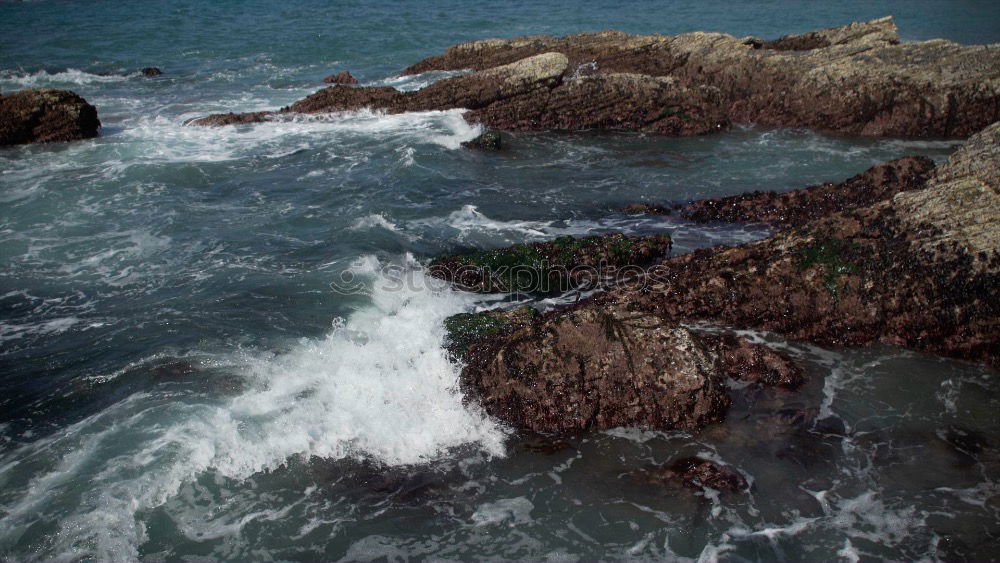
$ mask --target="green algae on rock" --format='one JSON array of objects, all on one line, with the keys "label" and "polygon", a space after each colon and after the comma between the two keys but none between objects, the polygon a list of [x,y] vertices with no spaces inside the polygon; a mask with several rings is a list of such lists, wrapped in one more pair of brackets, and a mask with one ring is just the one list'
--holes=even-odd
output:
[{"label": "green algae on rock", "polygon": [[437,259],[431,262],[429,269],[432,276],[452,282],[461,289],[483,293],[506,292],[521,292],[539,294],[553,294],[577,288],[588,288],[611,281],[627,279],[641,273],[641,267],[665,256],[671,247],[671,238],[666,234],[647,236],[628,236],[621,234],[613,234],[579,238],[568,236],[559,237],[551,241],[529,244],[517,244],[505,248],[473,252]]}]

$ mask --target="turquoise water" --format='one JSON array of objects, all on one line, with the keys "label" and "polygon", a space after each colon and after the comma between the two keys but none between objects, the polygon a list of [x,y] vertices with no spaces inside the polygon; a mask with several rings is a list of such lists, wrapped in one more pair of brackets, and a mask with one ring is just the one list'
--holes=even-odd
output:
[{"label": "turquoise water", "polygon": [[[676,254],[711,244],[740,242],[766,235],[760,227],[698,227],[667,218],[633,217],[615,211],[626,203],[674,201],[760,189],[786,189],[845,178],[879,162],[911,153],[946,158],[955,142],[829,137],[802,131],[741,128],[711,138],[671,139],[631,134],[518,134],[502,155],[464,151],[459,144],[479,134],[456,111],[386,116],[365,112],[218,129],[185,128],[185,121],[211,112],[277,108],[316,90],[323,75],[347,69],[365,83],[419,89],[441,75],[399,78],[399,70],[458,41],[535,33],[559,34],[609,28],[665,34],[700,29],[769,37],[893,13],[907,41],[941,36],[965,43],[1000,41],[1000,27],[992,2],[927,2],[808,4],[641,3],[471,6],[461,3],[380,5],[284,3],[0,3],[0,92],[40,86],[72,89],[96,105],[105,128],[95,141],[0,149],[0,557],[11,560],[673,560],[989,560],[998,534],[998,389],[994,371],[894,350],[824,350],[783,342],[810,366],[810,383],[797,395],[735,388],[736,408],[726,425],[694,435],[619,430],[580,437],[550,456],[525,447],[525,440],[461,401],[456,372],[441,350],[443,318],[498,303],[429,286],[421,264],[441,253],[596,232],[672,232]],[[733,464],[755,482],[750,495],[718,496],[651,488],[634,471],[695,452]],[[365,289],[346,295],[333,290],[347,275]],[[165,75],[149,80],[134,71],[158,65]],[[812,413],[789,427],[788,411]]]}]

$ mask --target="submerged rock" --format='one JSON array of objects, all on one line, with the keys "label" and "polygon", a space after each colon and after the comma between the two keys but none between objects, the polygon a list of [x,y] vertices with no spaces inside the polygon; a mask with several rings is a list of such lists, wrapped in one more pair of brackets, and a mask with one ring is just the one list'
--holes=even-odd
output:
[{"label": "submerged rock", "polygon": [[0,146],[20,144],[68,141],[97,137],[100,124],[96,109],[81,97],[72,92],[61,90],[28,90],[6,95],[0,95]]},{"label": "submerged rock", "polygon": [[[963,46],[943,40],[901,44],[891,17],[769,41],[698,32],[673,36],[653,35],[639,36],[616,32],[588,33],[557,38],[545,36],[510,39],[492,39],[461,44],[407,68],[406,73],[474,68],[475,73],[443,80],[411,93],[384,87],[321,90],[280,112],[331,112],[371,108],[391,113],[459,108],[469,109],[465,119],[499,130],[598,129],[640,130],[680,136],[712,133],[737,122],[786,127],[801,127],[863,135],[888,135],[965,137],[1000,118],[1000,85],[993,79],[1000,70],[995,46]],[[227,121],[204,119],[195,124],[218,125]]]},{"label": "submerged rock", "polygon": [[161,69],[154,67],[147,67],[140,70],[140,72],[147,77],[154,77],[162,75]]},{"label": "submerged rock", "polygon": [[322,79],[324,83],[348,85],[358,84],[358,80],[347,71],[343,71],[335,75],[330,75]]},{"label": "submerged rock", "polygon": [[612,234],[580,238],[564,236],[548,242],[515,245],[495,250],[480,251],[438,259],[431,262],[428,270],[432,276],[452,282],[463,290],[487,293],[498,292],[524,292],[540,294],[560,293],[575,288],[592,287],[607,280],[620,281],[638,275],[642,270],[639,266],[646,265],[665,256],[671,246],[670,235],[636,236]]},{"label": "submerged rock", "polygon": [[248,124],[258,123],[267,121],[273,114],[273,112],[265,112],[231,113],[215,114],[202,118],[195,119],[187,123],[192,124],[206,126],[218,126]]},{"label": "submerged rock", "polygon": [[712,489],[727,492],[735,492],[749,490],[749,485],[743,475],[731,467],[701,457],[688,457],[677,460],[665,467],[661,474],[664,479],[677,482],[688,487],[700,489]]}]

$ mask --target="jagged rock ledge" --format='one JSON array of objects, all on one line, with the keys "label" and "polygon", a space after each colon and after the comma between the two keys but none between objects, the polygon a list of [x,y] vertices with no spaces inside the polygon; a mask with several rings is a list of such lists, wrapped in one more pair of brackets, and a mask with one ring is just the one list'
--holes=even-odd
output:
[{"label": "jagged rock ledge", "polygon": [[35,143],[70,141],[96,137],[101,125],[95,108],[73,92],[61,90],[27,90],[0,96],[0,146]]},{"label": "jagged rock ledge", "polygon": [[625,206],[622,211],[633,214],[676,215],[698,223],[720,222],[729,223],[762,223],[781,228],[802,225],[840,211],[869,206],[888,199],[900,192],[924,187],[936,164],[927,157],[905,157],[875,166],[864,172],[838,184],[828,183],[783,193],[757,191],[731,196],[704,199],[684,204],[660,204],[638,203]]},{"label": "jagged rock ledge", "polygon": [[390,113],[465,108],[467,120],[500,130],[601,129],[639,130],[679,136],[712,133],[736,122],[877,136],[966,137],[1000,118],[1000,45],[964,46],[942,39],[902,44],[891,17],[767,41],[699,31],[675,36],[627,34],[613,31],[556,37],[544,36],[486,40],[458,45],[406,69],[406,73],[474,68],[473,74],[443,80],[416,92],[401,92],[389,87],[352,88],[337,86],[325,89],[276,112],[213,115],[193,122],[200,125],[222,125],[260,121],[281,113],[323,113],[372,108]]},{"label": "jagged rock ledge", "polygon": [[[452,350],[466,362],[460,379],[469,398],[480,402],[486,411],[516,427],[539,432],[561,433],[625,425],[659,429],[698,428],[724,418],[729,402],[723,374],[767,385],[793,386],[802,378],[798,367],[778,352],[742,339],[691,329],[691,322],[706,322],[716,326],[770,331],[789,338],[831,346],[861,346],[879,342],[995,366],[1000,365],[1000,126],[998,122],[976,135],[934,171],[923,159],[903,159],[876,167],[839,185],[823,186],[779,199],[795,212],[775,215],[770,197],[761,213],[739,213],[739,217],[779,217],[778,224],[793,225],[764,240],[733,248],[715,247],[668,259],[642,276],[568,307],[539,315],[522,310],[483,313],[452,321]],[[832,197],[840,211],[816,219]]]}]

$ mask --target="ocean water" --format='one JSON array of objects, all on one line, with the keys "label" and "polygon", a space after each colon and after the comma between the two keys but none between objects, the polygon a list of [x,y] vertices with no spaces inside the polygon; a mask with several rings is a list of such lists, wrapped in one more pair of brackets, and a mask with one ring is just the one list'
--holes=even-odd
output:
[{"label": "ocean water", "polygon": [[[713,137],[673,139],[638,134],[548,133],[511,135],[504,154],[477,153],[459,146],[480,133],[456,111],[385,115],[365,111],[219,129],[186,127],[184,122],[207,113],[277,108],[317,90],[324,75],[348,69],[364,83],[420,89],[443,75],[398,76],[400,69],[462,40],[538,33],[561,34],[612,28],[633,32],[721,31],[770,37],[893,14],[906,41],[942,37],[965,43],[1000,42],[1000,21],[993,2],[688,3],[646,2],[473,4],[436,0],[428,3],[192,2],[0,2],[0,92],[46,87],[73,89],[97,106],[104,128],[98,140],[0,149],[0,559],[14,561],[343,560],[946,561],[995,559],[1000,533],[1000,387],[994,370],[893,349],[826,350],[754,333],[804,361],[810,381],[797,393],[733,386],[734,407],[727,423],[693,434],[616,430],[576,437],[557,447],[538,447],[538,437],[519,435],[464,401],[442,346],[444,317],[504,304],[432,284],[422,273],[428,259],[446,252],[600,232],[672,233],[677,254],[712,244],[735,244],[767,235],[759,226],[695,226],[674,219],[623,215],[617,209],[635,201],[668,202],[761,189],[785,190],[848,177],[886,159],[916,154],[943,160],[957,145],[955,141],[853,138],[744,127]],[[695,453],[732,465],[754,483],[751,492],[731,495],[656,488],[641,476],[647,468]],[[151,80],[135,72],[145,66],[161,67],[165,75]]]}]

